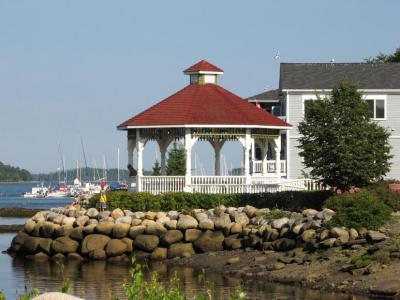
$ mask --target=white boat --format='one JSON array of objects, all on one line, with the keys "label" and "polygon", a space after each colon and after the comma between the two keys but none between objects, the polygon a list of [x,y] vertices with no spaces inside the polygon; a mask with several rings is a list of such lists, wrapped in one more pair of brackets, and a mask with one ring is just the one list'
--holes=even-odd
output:
[{"label": "white boat", "polygon": [[62,191],[56,190],[58,191],[53,191],[48,193],[46,197],[47,198],[66,198],[71,197],[71,193],[69,192]]},{"label": "white boat", "polygon": [[48,194],[49,191],[48,188],[42,186],[40,187],[32,187],[32,188],[31,192],[27,192],[23,194],[23,197],[26,198],[45,198]]}]

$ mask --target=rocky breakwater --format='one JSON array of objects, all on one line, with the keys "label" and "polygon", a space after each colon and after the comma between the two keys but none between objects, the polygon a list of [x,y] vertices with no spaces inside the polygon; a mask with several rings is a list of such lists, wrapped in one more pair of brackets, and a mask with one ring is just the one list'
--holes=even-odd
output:
[{"label": "rocky breakwater", "polygon": [[259,209],[250,206],[235,208],[222,206],[209,210],[195,209],[187,213],[174,211],[164,212],[135,212],[118,209],[111,211],[100,212],[95,209],[56,208],[36,213],[33,217],[27,220],[22,231],[18,232],[14,238],[8,252],[13,255],[18,255],[37,260],[54,259],[70,259],[81,260],[86,258],[97,260],[109,259],[116,260],[129,260],[129,256],[145,255],[155,260],[180,257],[189,257],[196,253],[200,253],[247,248],[263,250],[288,251],[300,246],[306,248],[313,249],[366,243],[368,239],[374,241],[386,238],[382,233],[370,231],[340,228],[336,227],[329,229],[325,226],[335,214],[332,210],[326,209],[319,211],[308,209],[301,213],[277,211],[271,211],[267,208]]}]

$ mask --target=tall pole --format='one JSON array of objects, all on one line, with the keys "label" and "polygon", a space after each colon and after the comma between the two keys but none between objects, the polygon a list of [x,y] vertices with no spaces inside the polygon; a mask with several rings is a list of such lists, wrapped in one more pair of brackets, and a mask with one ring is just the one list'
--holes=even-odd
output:
[{"label": "tall pole", "polygon": [[118,183],[120,182],[120,150],[118,147],[117,156],[117,169]]}]

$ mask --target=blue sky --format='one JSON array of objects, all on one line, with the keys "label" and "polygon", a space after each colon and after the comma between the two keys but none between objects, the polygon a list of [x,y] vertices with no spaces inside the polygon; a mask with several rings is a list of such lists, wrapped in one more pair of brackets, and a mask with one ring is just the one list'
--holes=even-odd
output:
[{"label": "blue sky", "polygon": [[[312,0],[256,1],[211,0],[197,1],[130,1],[70,0],[60,1],[48,0],[0,1],[0,161],[26,168],[33,172],[54,171],[57,167],[59,141],[69,167],[73,167],[83,157],[79,140],[82,135],[89,165],[95,160],[99,166],[104,154],[110,167],[117,166],[117,147],[121,149],[121,165],[126,166],[126,134],[116,130],[116,125],[185,86],[189,82],[182,70],[202,59],[206,59],[225,70],[220,80],[221,85],[242,97],[250,96],[264,90],[277,87],[279,75],[279,62],[272,57],[280,51],[281,62],[326,62],[333,58],[338,62],[357,62],[381,52],[390,53],[400,46],[399,20],[400,2],[396,0],[375,1],[365,0],[316,1]],[[240,166],[241,148],[236,145],[225,149],[228,165]],[[195,150],[208,169],[211,153],[209,145],[198,145]],[[149,169],[156,154],[155,144],[148,144],[145,156],[145,167]]]}]

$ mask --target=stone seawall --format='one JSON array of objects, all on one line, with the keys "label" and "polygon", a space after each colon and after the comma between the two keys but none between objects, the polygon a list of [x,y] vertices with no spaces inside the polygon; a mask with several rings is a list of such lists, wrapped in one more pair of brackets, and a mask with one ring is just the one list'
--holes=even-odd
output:
[{"label": "stone seawall", "polygon": [[155,260],[179,257],[188,257],[198,253],[249,248],[264,250],[287,251],[300,246],[311,249],[360,244],[382,240],[387,237],[380,232],[335,227],[327,230],[326,224],[335,214],[332,210],[326,209],[319,211],[308,209],[300,213],[293,212],[271,211],[267,208],[259,209],[250,206],[235,208],[221,206],[210,210],[195,209],[187,213],[174,211],[164,212],[134,212],[118,209],[112,211],[98,212],[94,207],[87,210],[74,208],[57,208],[37,213],[25,223],[24,228],[14,238],[8,252],[13,255],[18,255],[37,260],[54,259],[76,259],[80,260],[85,258],[97,260],[109,259],[114,260],[129,260],[131,256],[145,255]]}]

